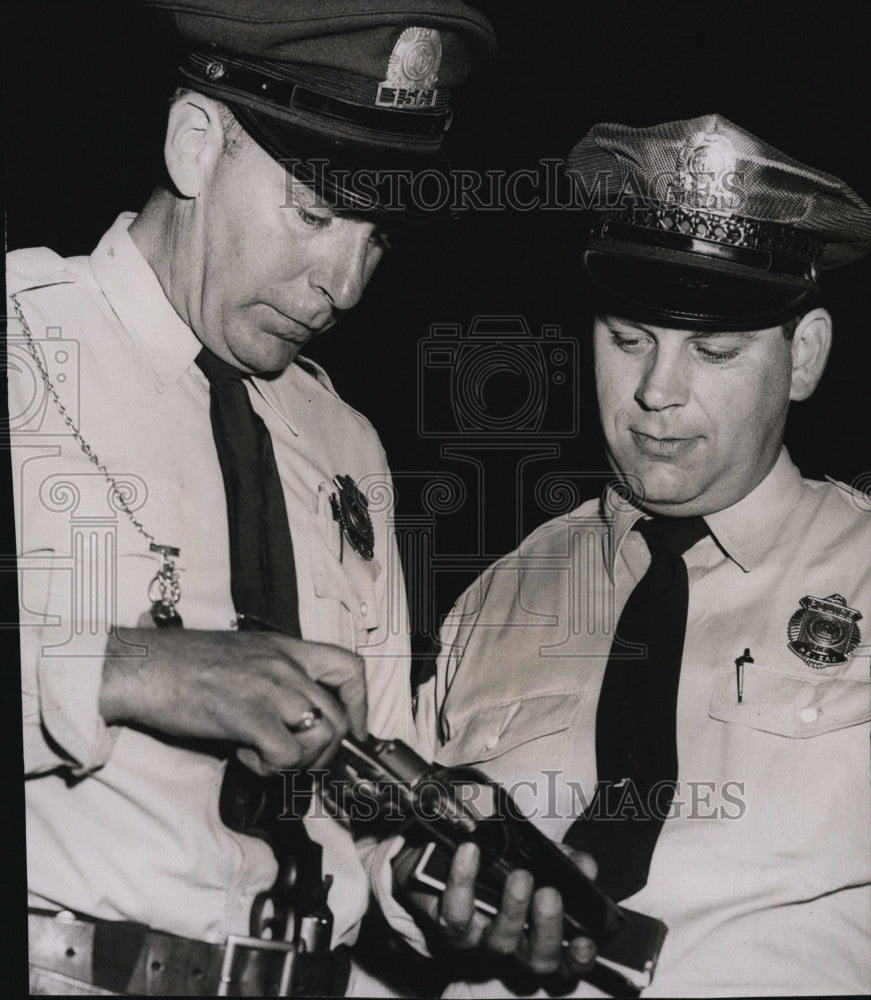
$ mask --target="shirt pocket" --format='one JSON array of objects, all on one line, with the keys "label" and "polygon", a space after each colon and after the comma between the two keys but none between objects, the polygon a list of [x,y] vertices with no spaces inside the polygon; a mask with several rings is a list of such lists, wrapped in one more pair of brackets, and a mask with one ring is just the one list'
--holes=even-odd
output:
[{"label": "shirt pocket", "polygon": [[577,739],[585,698],[582,694],[545,694],[532,696],[505,704],[486,707],[466,715],[462,722],[451,724],[452,736],[435,755],[435,762],[448,767],[473,766],[504,787],[520,811],[553,838],[561,839],[567,824],[566,818],[576,814],[575,792],[566,778],[583,786],[594,779],[594,761],[590,760],[586,769],[578,752]]},{"label": "shirt pocket", "polygon": [[382,570],[377,559],[363,560],[342,537],[339,525],[333,520],[326,489],[320,488],[318,498],[318,510],[311,518],[308,532],[310,568],[316,600],[317,638],[323,641],[337,642],[348,647],[366,646],[381,624],[382,609],[379,604],[377,585]]},{"label": "shirt pocket", "polygon": [[734,666],[722,670],[716,678],[708,715],[713,719],[792,739],[805,739],[868,722],[871,717],[871,682],[856,677],[813,675],[802,677],[764,663],[746,663],[744,669],[742,702],[738,704],[736,670]]},{"label": "shirt pocket", "polygon": [[[555,742],[564,745],[568,742],[565,735],[577,716],[584,697],[576,695],[549,694],[528,697],[510,703],[477,709],[461,721],[448,724],[451,736],[435,755],[436,762],[449,766],[467,765],[487,762],[521,749],[526,758],[539,754],[539,749],[543,747],[543,755],[554,761],[553,750]],[[561,749],[557,756],[562,757],[565,751]]]},{"label": "shirt pocket", "polygon": [[733,871],[754,882],[758,891],[795,900],[799,873],[819,896],[868,879],[868,867],[867,722],[871,716],[871,684],[867,679],[868,656],[855,656],[837,676],[825,676],[785,651],[756,654],[757,663],[744,665],[743,702],[738,704],[734,663],[717,674],[709,707],[709,718],[729,724],[712,730],[705,773],[698,774],[707,781],[729,782],[741,803],[736,816],[723,812],[719,822],[696,823],[687,835],[708,845],[716,855],[728,858]]}]

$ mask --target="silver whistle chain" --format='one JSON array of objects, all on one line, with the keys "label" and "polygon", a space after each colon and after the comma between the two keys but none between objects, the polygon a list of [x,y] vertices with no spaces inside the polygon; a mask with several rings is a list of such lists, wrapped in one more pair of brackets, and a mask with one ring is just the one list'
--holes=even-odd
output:
[{"label": "silver whistle chain", "polygon": [[173,558],[179,555],[179,548],[157,544],[155,537],[147,531],[134,514],[117,482],[84,437],[58,395],[35,343],[33,335],[16,295],[10,294],[10,299],[23,332],[26,347],[35,364],[52,402],[84,454],[103,476],[110,487],[116,504],[127,516],[135,528],[149,543],[149,551],[161,553],[161,567],[150,586],[149,595],[156,604],[161,604],[166,612],[172,614],[181,596],[180,583]]}]

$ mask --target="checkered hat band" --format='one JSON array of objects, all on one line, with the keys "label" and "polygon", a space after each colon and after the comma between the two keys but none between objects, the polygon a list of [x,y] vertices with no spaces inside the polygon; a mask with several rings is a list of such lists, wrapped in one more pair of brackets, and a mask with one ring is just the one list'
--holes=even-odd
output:
[{"label": "checkered hat band", "polygon": [[[594,234],[603,237],[605,229],[612,238],[633,239],[633,231],[646,230],[681,238],[770,255],[772,261],[776,260],[781,264],[776,270],[803,275],[812,264],[817,269],[824,250],[824,242],[812,234],[794,227],[752,219],[738,215],[726,215],[675,204],[653,203],[643,206],[596,212],[593,227]],[[746,260],[752,266],[761,266],[752,257]],[[637,233],[640,242],[643,233]]]}]

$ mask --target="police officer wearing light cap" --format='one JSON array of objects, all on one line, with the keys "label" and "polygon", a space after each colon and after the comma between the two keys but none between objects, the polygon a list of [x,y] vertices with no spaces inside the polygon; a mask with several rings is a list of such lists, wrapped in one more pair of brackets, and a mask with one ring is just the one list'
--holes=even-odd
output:
[{"label": "police officer wearing light cap", "polygon": [[[582,263],[595,308],[593,339],[597,391],[607,454],[618,480],[599,497],[542,526],[463,594],[445,622],[436,674],[420,690],[417,722],[421,744],[441,763],[474,764],[509,788],[524,789],[526,808],[550,837],[596,858],[599,886],[629,909],[663,920],[668,930],[647,996],[867,994],[870,988],[871,854],[868,778],[871,521],[866,497],[841,483],[804,480],[782,445],[789,403],[810,397],[824,369],[832,337],[832,320],[820,303],[821,272],[857,259],[871,247],[871,210],[844,182],[795,160],[717,114],[644,128],[599,123],[571,151],[567,169],[589,211]],[[487,981],[455,984],[448,996],[525,995],[543,982],[519,982],[508,964]],[[599,965],[574,995],[601,995],[614,989]],[[477,919],[469,908],[452,913],[459,934]],[[383,903],[397,927],[403,914]]]},{"label": "police officer wearing light cap", "polygon": [[[488,21],[459,0],[383,0],[375,6],[332,0],[150,0],[187,46],[164,142],[167,177],[138,216],[122,214],[90,256],[62,259],[47,249],[20,250],[8,256],[10,335],[22,362],[9,378],[21,571],[31,993],[283,994],[289,974],[294,993],[341,994],[348,984],[347,952],[367,903],[367,880],[347,830],[316,812],[306,783],[289,807],[261,777],[326,761],[344,733],[404,736],[409,702],[407,620],[400,566],[385,504],[368,507],[363,490],[390,486],[383,450],[369,422],[340,401],[322,368],[298,356],[304,344],[355,306],[387,247],[389,231],[408,220],[427,221],[431,215],[385,195],[378,172],[439,168],[453,89],[495,45]],[[278,851],[273,820],[287,808],[282,834],[295,849]],[[46,390],[44,410],[31,411],[33,379]],[[240,939],[272,937],[275,948]],[[64,344],[42,346],[60,329]],[[354,179],[369,170],[365,193]]]}]

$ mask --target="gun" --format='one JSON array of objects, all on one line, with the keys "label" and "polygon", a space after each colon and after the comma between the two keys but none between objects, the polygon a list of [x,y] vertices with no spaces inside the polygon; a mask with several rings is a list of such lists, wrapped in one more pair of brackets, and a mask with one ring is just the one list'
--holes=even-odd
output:
[{"label": "gun", "polygon": [[461,843],[472,840],[480,848],[481,860],[475,891],[476,907],[484,913],[496,913],[505,879],[512,870],[523,868],[531,873],[536,887],[551,886],[560,891],[564,906],[564,942],[582,935],[594,939],[606,989],[613,974],[639,989],[650,984],[667,928],[661,921],[617,905],[577,868],[576,864],[522,814],[507,791],[475,768],[449,768],[429,764],[402,741],[368,738],[364,743],[347,736],[341,743],[339,758],[350,781],[349,796],[364,794],[368,802],[387,802],[386,808],[402,829],[416,826],[430,841],[416,868],[416,877],[421,884],[443,891],[450,858]]}]

